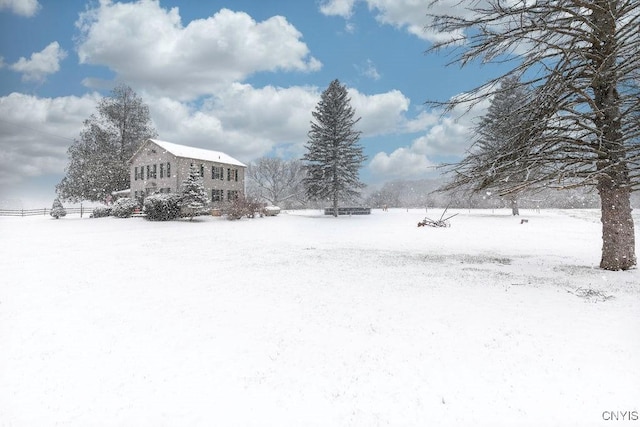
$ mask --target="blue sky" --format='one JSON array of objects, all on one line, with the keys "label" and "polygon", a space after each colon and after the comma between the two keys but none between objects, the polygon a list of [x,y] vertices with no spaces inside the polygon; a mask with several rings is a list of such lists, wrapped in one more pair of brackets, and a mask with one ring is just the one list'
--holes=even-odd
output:
[{"label": "blue sky", "polygon": [[[202,0],[198,1],[158,0],[123,1],[51,0],[0,0],[0,204],[49,204],[68,162],[67,150],[82,129],[82,122],[95,111],[96,102],[120,82],[130,85],[148,104],[159,138],[176,143],[223,151],[246,163],[263,156],[301,157],[312,113],[321,93],[336,77],[348,87],[362,133],[361,141],[368,159],[361,171],[362,180],[373,186],[395,179],[420,179],[434,176],[433,165],[460,157],[469,145],[472,122],[483,110],[483,104],[466,116],[444,115],[425,106],[427,100],[446,100],[484,82],[493,70],[489,67],[444,67],[451,58],[444,54],[424,54],[435,34],[425,31],[428,0]],[[456,0],[442,0],[440,8],[455,7]]]}]

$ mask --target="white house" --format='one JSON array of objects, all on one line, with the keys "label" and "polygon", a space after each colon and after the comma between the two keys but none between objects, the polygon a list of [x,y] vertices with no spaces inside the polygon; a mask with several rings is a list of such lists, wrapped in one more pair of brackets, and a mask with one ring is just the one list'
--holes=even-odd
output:
[{"label": "white house", "polygon": [[130,196],[137,200],[142,200],[148,195],[156,193],[166,193],[179,192],[183,181],[187,178],[192,164],[199,167],[205,188],[213,206],[232,200],[244,194],[245,188],[245,175],[246,165],[226,154],[221,152],[181,145],[155,139],[147,139],[134,154],[130,160]]}]

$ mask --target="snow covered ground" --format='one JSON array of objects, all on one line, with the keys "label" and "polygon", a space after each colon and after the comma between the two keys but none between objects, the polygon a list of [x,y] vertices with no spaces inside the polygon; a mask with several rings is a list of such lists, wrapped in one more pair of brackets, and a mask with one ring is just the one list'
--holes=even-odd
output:
[{"label": "snow covered ground", "polygon": [[332,218],[315,211],[291,211],[275,217],[231,222],[214,216],[159,224],[139,218],[0,218],[0,426],[348,426],[572,426],[611,425],[609,418],[640,409],[640,270],[608,272],[597,269],[601,242],[598,210],[523,212],[519,218],[506,211],[460,211],[448,228],[415,227],[425,215],[437,219],[442,211],[394,210],[363,216]]}]

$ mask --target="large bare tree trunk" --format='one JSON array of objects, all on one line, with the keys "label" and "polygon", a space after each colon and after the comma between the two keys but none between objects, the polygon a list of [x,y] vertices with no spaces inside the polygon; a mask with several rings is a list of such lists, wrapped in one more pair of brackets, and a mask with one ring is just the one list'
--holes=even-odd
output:
[{"label": "large bare tree trunk", "polygon": [[592,20],[596,25],[591,50],[591,62],[595,70],[591,83],[594,96],[595,111],[594,122],[598,131],[599,153],[596,165],[599,175],[597,186],[601,201],[601,219],[603,226],[603,243],[600,267],[609,270],[626,270],[636,265],[634,224],[631,213],[630,196],[630,182],[628,166],[626,159],[625,142],[621,127],[621,101],[618,89],[619,78],[616,66],[617,45],[615,16],[610,11],[616,9],[616,2],[612,0],[597,0],[593,3]]},{"label": "large bare tree trunk", "polygon": [[598,186],[602,205],[601,210],[602,232],[603,245],[600,267],[609,270],[627,270],[636,265],[634,221],[631,214],[630,193],[628,187],[621,187],[609,179],[602,179]]}]

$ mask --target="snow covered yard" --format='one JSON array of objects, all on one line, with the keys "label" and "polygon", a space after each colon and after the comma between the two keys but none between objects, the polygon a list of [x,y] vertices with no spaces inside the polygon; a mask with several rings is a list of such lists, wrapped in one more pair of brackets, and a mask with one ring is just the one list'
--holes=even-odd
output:
[{"label": "snow covered yard", "polygon": [[[315,211],[293,211],[275,217],[231,222],[214,216],[159,224],[139,218],[0,218],[0,426],[417,426],[610,425],[604,412],[640,411],[640,270],[609,272],[598,270],[601,228],[597,211],[523,211],[521,217],[511,217],[508,211],[459,211],[450,228],[417,228],[425,210],[394,210],[363,216],[332,218]],[[437,219],[442,211],[434,209],[426,215]]]}]

